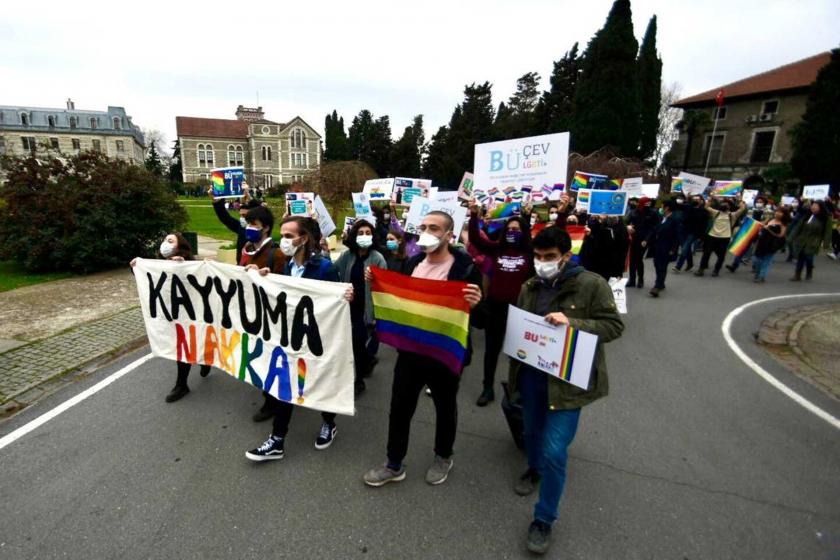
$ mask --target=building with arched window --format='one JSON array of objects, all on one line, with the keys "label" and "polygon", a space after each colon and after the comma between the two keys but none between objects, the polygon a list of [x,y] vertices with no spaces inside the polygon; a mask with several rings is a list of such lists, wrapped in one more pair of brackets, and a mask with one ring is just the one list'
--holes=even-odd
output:
[{"label": "building with arched window", "polygon": [[267,187],[299,181],[304,175],[319,169],[321,156],[321,135],[298,116],[285,123],[269,120],[264,117],[262,107],[253,108],[238,106],[235,119],[217,119],[180,116],[176,117],[176,128],[181,151],[183,182],[192,183],[207,177],[212,167],[244,166],[250,185],[258,187]]},{"label": "building with arched window", "polygon": [[139,164],[145,160],[145,142],[140,128],[133,124],[123,107],[109,106],[106,111],[78,110],[72,100],[68,99],[65,108],[43,108],[0,105],[0,154],[19,155],[43,151],[55,155],[71,155],[88,150],[100,151],[111,157],[122,159]]}]

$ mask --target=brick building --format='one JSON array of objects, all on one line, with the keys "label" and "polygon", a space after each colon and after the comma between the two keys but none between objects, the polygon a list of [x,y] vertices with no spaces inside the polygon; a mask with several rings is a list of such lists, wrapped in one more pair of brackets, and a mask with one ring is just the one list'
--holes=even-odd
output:
[{"label": "brick building", "polygon": [[236,119],[218,119],[180,116],[176,116],[176,128],[180,146],[184,183],[193,183],[202,178],[209,178],[210,170],[215,167],[244,166],[248,181],[252,186],[267,187],[300,181],[305,173],[319,168],[321,157],[321,137],[315,130],[299,117],[295,117],[285,124],[265,119],[262,107],[250,108],[240,105],[236,112]]},{"label": "brick building", "polygon": [[99,151],[113,158],[123,159],[136,164],[144,162],[144,138],[140,128],[133,124],[123,107],[109,106],[106,111],[77,110],[73,101],[68,99],[64,109],[30,107],[26,106],[0,106],[0,154],[23,155],[32,152],[51,152],[57,154],[73,154],[87,150]]},{"label": "brick building", "polygon": [[[708,170],[704,175],[717,179],[755,177],[771,165],[789,163],[792,155],[790,132],[795,125],[800,122],[805,111],[808,93],[820,69],[830,61],[830,52],[825,52],[814,56],[679,100],[673,106],[689,111],[704,113],[708,118],[693,126],[687,114],[677,126],[680,134],[669,155],[671,167],[703,175],[708,160]],[[724,94],[724,105],[718,108],[715,97],[722,89]]]}]

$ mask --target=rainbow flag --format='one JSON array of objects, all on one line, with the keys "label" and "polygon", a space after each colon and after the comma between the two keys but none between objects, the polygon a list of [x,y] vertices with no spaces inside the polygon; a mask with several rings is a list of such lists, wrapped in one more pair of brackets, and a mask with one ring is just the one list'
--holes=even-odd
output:
[{"label": "rainbow flag", "polygon": [[624,179],[610,179],[608,186],[607,185],[608,190],[620,190],[623,184]]},{"label": "rainbow flag", "polygon": [[743,189],[743,182],[739,180],[730,180],[728,181],[715,181],[711,194],[714,196],[727,197],[739,195]]},{"label": "rainbow flag", "polygon": [[373,277],[371,288],[377,332],[380,341],[401,350],[428,356],[442,363],[456,375],[461,374],[466,353],[469,328],[469,305],[464,299],[462,290],[468,285],[464,282],[430,280],[412,277],[371,266]]},{"label": "rainbow flag", "polygon": [[214,193],[219,194],[224,192],[225,188],[224,171],[220,170],[214,170],[211,174],[211,181]]},{"label": "rainbow flag", "polygon": [[671,193],[679,193],[683,192],[683,187],[684,179],[679,177],[673,177],[671,183]]},{"label": "rainbow flag", "polygon": [[574,192],[580,189],[606,189],[608,177],[605,175],[595,174],[577,171],[574,175],[570,190]]},{"label": "rainbow flag", "polygon": [[509,218],[520,214],[521,208],[521,202],[502,202],[495,205],[493,208],[488,214],[487,218],[492,220]]},{"label": "rainbow flag", "polygon": [[575,353],[577,348],[578,336],[578,330],[568,325],[564,336],[563,349],[558,376],[563,380],[571,383],[572,372]]},{"label": "rainbow flag", "polygon": [[577,225],[567,225],[566,230],[570,235],[572,242],[572,253],[575,255],[579,255],[581,249],[585,238],[585,226]]},{"label": "rainbow flag", "polygon": [[730,253],[737,257],[743,256],[748,248],[757,237],[762,228],[762,224],[754,219],[747,217],[735,236],[733,237],[728,249]]}]

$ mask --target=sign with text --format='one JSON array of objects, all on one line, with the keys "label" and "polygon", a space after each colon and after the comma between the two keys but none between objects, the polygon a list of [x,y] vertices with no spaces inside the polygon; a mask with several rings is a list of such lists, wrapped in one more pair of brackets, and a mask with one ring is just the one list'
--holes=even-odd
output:
[{"label": "sign with text", "polygon": [[286,193],[286,197],[287,213],[292,216],[304,216],[311,217],[314,212],[314,203],[315,197],[314,193]]},{"label": "sign with text", "polygon": [[245,181],[244,167],[227,167],[223,168],[216,168],[211,170],[211,182],[214,198],[236,198],[244,196],[243,184]]},{"label": "sign with text", "polygon": [[454,224],[454,236],[459,235],[463,228],[467,215],[467,209],[461,206],[457,201],[451,202],[442,202],[430,200],[422,197],[414,197],[406,218],[405,231],[410,234],[419,235],[418,229],[421,224],[424,217],[431,211],[441,211],[447,213],[453,218]]},{"label": "sign with text", "polygon": [[[712,180],[709,178],[681,171],[677,178],[680,179],[681,187],[681,192],[688,196],[703,194]],[[673,183],[672,181],[672,192],[674,192]]]},{"label": "sign with text", "polygon": [[415,197],[420,197],[429,198],[433,181],[426,179],[419,179],[398,177],[394,179],[394,184],[390,199],[397,205],[410,205]]},{"label": "sign with text", "polygon": [[355,214],[358,217],[369,216],[373,214],[370,204],[370,199],[366,193],[351,193]]},{"label": "sign with text", "polygon": [[394,184],[394,178],[384,178],[382,179],[374,179],[366,181],[363,187],[363,193],[369,195],[370,200],[385,200],[390,199]]},{"label": "sign with text", "polygon": [[598,340],[597,336],[565,325],[554,326],[546,322],[544,317],[531,313],[510,305],[503,347],[505,354],[530,366],[583,389],[588,389]]},{"label": "sign with text", "polygon": [[623,216],[626,212],[628,200],[628,193],[621,191],[599,190],[589,190],[588,213],[592,215]]},{"label": "sign with text", "polygon": [[640,198],[643,194],[643,177],[634,177],[632,178],[626,178],[622,180],[620,190],[627,193],[628,198]]},{"label": "sign with text", "polygon": [[529,186],[539,190],[544,186],[551,188],[555,185],[565,185],[568,163],[569,133],[565,132],[475,145],[474,154],[474,189],[487,191],[493,187],[501,188]]},{"label": "sign with text", "polygon": [[823,185],[807,185],[803,187],[803,191],[802,198],[810,200],[823,200],[829,196],[830,187],[827,183]]},{"label": "sign with text", "polygon": [[314,208],[313,218],[318,222],[322,235],[326,237],[330,236],[336,230],[336,226],[327,209],[323,201],[319,195],[316,195],[313,206]]},{"label": "sign with text", "polygon": [[474,178],[472,173],[465,172],[458,189],[457,193],[458,197],[462,200],[470,200],[473,194]]},{"label": "sign with text", "polygon": [[622,278],[612,277],[608,282],[613,292],[614,299],[617,309],[620,314],[627,314],[627,286],[628,278]]}]

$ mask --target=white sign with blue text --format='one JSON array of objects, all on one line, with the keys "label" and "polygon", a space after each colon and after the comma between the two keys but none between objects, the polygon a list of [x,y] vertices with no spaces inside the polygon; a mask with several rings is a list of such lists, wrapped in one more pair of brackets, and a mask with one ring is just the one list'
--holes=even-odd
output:
[{"label": "white sign with blue text", "polygon": [[494,187],[500,188],[513,187],[521,188],[529,186],[536,190],[557,185],[565,185],[567,178],[569,143],[569,133],[565,132],[475,145],[474,156],[474,189],[486,191]]}]

